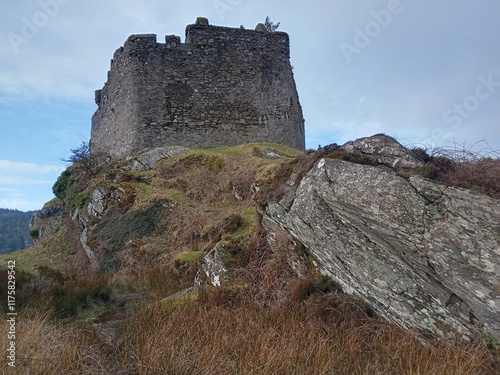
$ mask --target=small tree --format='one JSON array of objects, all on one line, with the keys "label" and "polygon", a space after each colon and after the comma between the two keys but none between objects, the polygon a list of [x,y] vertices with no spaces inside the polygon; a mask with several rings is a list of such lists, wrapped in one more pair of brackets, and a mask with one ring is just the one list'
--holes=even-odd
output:
[{"label": "small tree", "polygon": [[75,149],[71,149],[71,155],[66,159],[60,159],[65,162],[74,164],[80,167],[88,173],[94,176],[95,172],[94,169],[97,164],[95,158],[93,158],[90,152],[90,147],[88,142],[82,142],[80,146]]},{"label": "small tree", "polygon": [[279,22],[276,24],[275,24],[270,20],[269,16],[267,16],[264,24],[268,32],[275,32],[278,28],[280,24],[280,22]]}]

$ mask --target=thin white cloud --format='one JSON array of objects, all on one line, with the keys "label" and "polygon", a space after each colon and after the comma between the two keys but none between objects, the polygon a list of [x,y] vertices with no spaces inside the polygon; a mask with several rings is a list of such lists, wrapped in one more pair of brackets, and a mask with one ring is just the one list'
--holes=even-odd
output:
[{"label": "thin white cloud", "polygon": [[33,163],[15,162],[7,160],[0,160],[0,171],[8,172],[23,173],[33,173],[50,174],[48,173],[56,174],[61,173],[65,168],[61,166],[51,165],[40,165]]},{"label": "thin white cloud", "polygon": [[18,189],[6,188],[0,187],[0,192],[16,193],[20,191]]},{"label": "thin white cloud", "polygon": [[41,185],[54,183],[54,181],[42,180],[38,180],[20,177],[8,176],[0,176],[0,185]]}]

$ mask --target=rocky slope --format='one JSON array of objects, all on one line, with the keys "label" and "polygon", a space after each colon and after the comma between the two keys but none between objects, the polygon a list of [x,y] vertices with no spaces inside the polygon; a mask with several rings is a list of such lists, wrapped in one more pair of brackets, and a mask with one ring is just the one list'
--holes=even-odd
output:
[{"label": "rocky slope", "polygon": [[[311,270],[311,260],[321,272],[335,281],[343,291],[361,298],[378,314],[403,326],[447,337],[457,333],[467,338],[479,333],[500,340],[500,246],[500,201],[484,195],[435,183],[418,175],[426,167],[425,163],[390,137],[378,135],[348,143],[331,153],[300,155],[295,151],[277,146],[254,145],[215,150],[151,150],[137,158],[106,165],[94,176],[89,177],[73,171],[62,201],[53,202],[50,208],[36,215],[32,223],[41,235],[35,248],[63,246],[52,238],[57,235],[80,250],[70,252],[73,264],[93,272],[131,273],[147,264],[174,264],[177,271],[187,273],[194,277],[193,266],[199,269],[197,280],[206,279],[216,286],[238,282],[238,274],[231,271],[245,263],[245,252],[253,235],[262,228],[267,229],[267,239],[272,246],[285,246],[288,250],[288,262],[294,270],[294,277],[299,278]],[[297,247],[304,247],[309,259],[297,253]],[[72,225],[79,237],[73,238],[67,225]],[[59,206],[65,201],[64,212]],[[63,251],[61,257],[69,258]]]}]

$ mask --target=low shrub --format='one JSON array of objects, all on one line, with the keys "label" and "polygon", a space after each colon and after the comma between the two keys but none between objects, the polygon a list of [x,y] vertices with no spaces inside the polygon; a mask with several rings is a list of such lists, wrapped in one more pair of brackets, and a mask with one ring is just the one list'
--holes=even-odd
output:
[{"label": "low shrub", "polygon": [[206,156],[204,161],[207,166],[210,170],[214,172],[218,172],[223,168],[225,164],[225,160],[222,158],[218,156],[214,155],[208,155],[210,156]]},{"label": "low shrub", "polygon": [[408,173],[413,174],[417,174],[430,179],[452,186],[475,190],[495,198],[500,198],[500,160],[497,152],[487,149],[476,151],[473,148],[478,145],[466,146],[467,145],[460,146],[456,145],[451,148],[437,148],[428,150],[421,148],[415,148],[410,151],[426,164]]},{"label": "low shrub", "polygon": [[35,229],[31,229],[29,233],[30,237],[34,240],[37,240],[39,236],[39,229],[37,228],[33,228]]},{"label": "low shrub", "polygon": [[77,209],[82,209],[87,207],[90,201],[90,194],[83,192],[78,192],[72,185],[68,190],[66,195],[65,202],[70,211],[73,211]]},{"label": "low shrub", "polygon": [[436,180],[445,184],[479,191],[494,198],[500,198],[500,159],[485,158],[480,160],[455,162],[443,161],[443,158],[437,158],[430,161],[431,165],[435,165],[438,170]]},{"label": "low shrub", "polygon": [[52,190],[54,194],[57,198],[64,199],[69,188],[73,183],[73,181],[71,177],[71,173],[69,169],[65,169],[67,170],[63,171],[54,184]]},{"label": "low shrub", "polygon": [[66,281],[69,280],[69,277],[59,270],[54,269],[47,266],[38,266],[37,269],[38,273],[41,278],[49,281],[56,284],[61,285]]},{"label": "low shrub", "polygon": [[[91,308],[96,304],[107,303],[111,301],[112,295],[112,289],[108,283],[108,278],[100,276],[93,277],[87,276],[81,278],[71,277],[61,271],[45,266],[41,266],[37,268],[38,276],[29,275],[25,273],[20,269],[16,269],[16,311],[37,311],[42,312],[55,319],[59,319],[77,316],[83,309]],[[0,288],[0,295],[1,299],[7,301],[6,295],[2,296],[4,288]],[[0,279],[3,280],[6,275],[5,270],[0,270]]]},{"label": "low shrub", "polygon": [[157,226],[163,211],[163,207],[160,202],[142,210],[130,210],[124,213],[120,213],[119,210],[111,210],[96,226],[92,232],[92,236],[89,241],[94,245],[98,246],[109,252],[113,253],[123,249],[128,241],[133,238],[142,238],[154,230]]},{"label": "low shrub", "polygon": [[341,292],[341,288],[337,284],[333,282],[331,278],[319,274],[318,276],[314,277],[311,276],[307,277],[298,278],[292,281],[290,285],[290,300],[296,302],[305,301],[309,297],[314,294],[321,294],[334,293]]},{"label": "low shrub", "polygon": [[131,288],[140,290],[142,294],[150,295],[155,298],[165,298],[191,286],[195,275],[191,273],[187,275],[180,272],[174,267],[161,264],[157,264],[139,270],[128,275],[127,282]]},{"label": "low shrub", "polygon": [[232,233],[239,229],[243,224],[244,222],[242,216],[238,214],[230,214],[230,215],[224,218],[222,224],[221,232],[224,233]]}]

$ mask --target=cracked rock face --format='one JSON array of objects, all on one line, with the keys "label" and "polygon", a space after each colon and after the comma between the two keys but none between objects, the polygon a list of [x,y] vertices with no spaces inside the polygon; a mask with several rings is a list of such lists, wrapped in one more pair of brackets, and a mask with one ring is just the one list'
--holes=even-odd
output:
[{"label": "cracked rock face", "polygon": [[[321,159],[303,178],[298,188],[281,201],[269,204],[265,209],[264,218],[278,224],[305,246],[318,262],[321,271],[343,287],[344,291],[361,297],[381,315],[407,328],[418,328],[446,337],[459,333],[469,338],[479,329],[500,341],[500,201],[470,191],[443,186],[419,177],[405,179],[397,175],[394,170],[384,165],[376,167],[332,159]],[[388,164],[395,163],[387,155]]]}]

